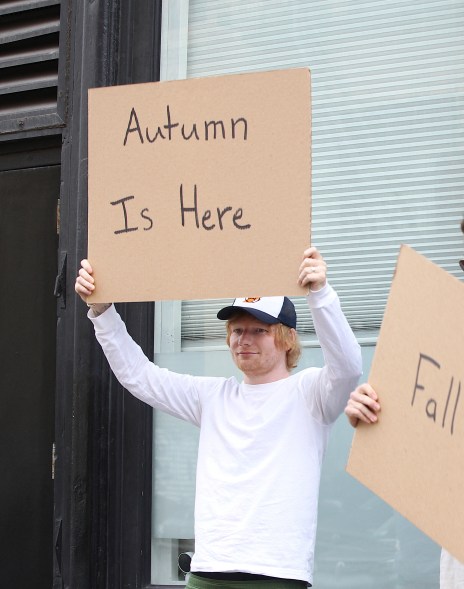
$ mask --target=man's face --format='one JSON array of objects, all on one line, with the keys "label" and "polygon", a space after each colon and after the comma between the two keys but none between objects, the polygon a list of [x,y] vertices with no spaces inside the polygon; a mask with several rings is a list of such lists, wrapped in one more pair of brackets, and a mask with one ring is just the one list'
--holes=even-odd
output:
[{"label": "man's face", "polygon": [[288,371],[286,365],[286,351],[276,347],[272,326],[262,322],[249,315],[244,315],[230,322],[230,335],[229,344],[233,360],[237,366],[245,375],[245,382],[252,384],[261,384],[281,379],[288,376]]}]

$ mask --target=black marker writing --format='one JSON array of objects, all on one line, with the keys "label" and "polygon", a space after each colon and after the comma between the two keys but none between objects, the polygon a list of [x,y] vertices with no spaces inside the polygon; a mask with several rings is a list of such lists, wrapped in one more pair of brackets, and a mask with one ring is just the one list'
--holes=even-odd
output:
[{"label": "black marker writing", "polygon": [[[217,225],[221,231],[224,229],[224,217],[228,218],[232,215],[232,223],[234,227],[240,230],[245,230],[250,229],[251,225],[247,224],[242,225],[237,222],[243,217],[243,212],[242,208],[238,208],[232,213],[233,210],[231,206],[227,206],[223,208],[216,207],[216,211],[217,223],[211,222],[213,212],[209,209],[206,210],[201,217],[201,227],[206,230],[209,231],[213,230]],[[181,222],[184,228],[186,224],[186,214],[193,213],[196,227],[200,228],[200,215],[198,203],[198,196],[197,185],[194,185],[193,194],[193,206],[186,206],[184,199],[184,191],[182,183],[180,186],[180,200]]]},{"label": "black marker writing", "polygon": [[188,141],[192,139],[196,141],[224,140],[239,140],[248,141],[248,120],[243,117],[232,118],[225,120],[216,118],[199,122],[182,123],[173,118],[170,106],[166,104],[166,116],[160,123],[142,126],[134,106],[131,109],[123,141],[123,146],[127,146],[129,137],[133,134],[135,141],[143,145],[146,141],[151,144],[156,142],[181,140]]},{"label": "black marker writing", "polygon": [[[131,195],[109,203],[114,206],[121,204],[123,212],[124,220],[124,229],[115,230],[114,233],[119,234],[132,232],[138,230],[138,227],[130,227],[128,221],[128,211],[126,205],[127,202],[135,199],[135,196]],[[145,208],[140,211],[140,216],[148,222],[147,226],[143,228],[145,232],[153,228],[153,219],[148,216],[149,210],[148,208]]]},{"label": "black marker writing", "polygon": [[[143,144],[143,138],[140,127],[137,115],[134,107],[132,107],[127,128],[123,144],[124,146],[126,145],[129,133],[138,132],[139,138],[141,143]],[[135,120],[135,127],[131,125],[133,125],[133,120]]]},{"label": "black marker writing", "polygon": [[[453,401],[453,394],[456,387],[457,389],[454,401],[454,406],[450,426],[450,432],[452,436],[455,428],[455,420],[460,397],[461,385],[461,381],[456,382],[454,376],[451,376],[450,385],[446,386],[445,393],[440,390],[429,390],[430,386],[429,380],[429,387],[426,386],[431,373],[427,370],[427,366],[441,371],[441,366],[439,362],[430,356],[420,352],[416,373],[416,378],[410,406],[414,406],[417,400],[416,395],[418,391],[425,392],[428,398],[425,403],[425,413],[435,424],[444,404],[444,408],[441,421],[441,426],[444,430],[447,424],[448,411]],[[446,401],[442,400],[446,394]],[[436,379],[431,380],[436,383]]]},{"label": "black marker writing", "polygon": [[125,227],[126,228],[114,231],[115,234],[126,233],[138,230],[138,227],[129,227],[128,223],[128,219],[126,206],[126,202],[135,198],[133,195],[114,201],[113,200],[110,204],[114,206],[121,204],[123,209]]},{"label": "black marker writing", "polygon": [[148,230],[152,229],[153,225],[153,221],[149,216],[144,213],[149,213],[149,209],[147,208],[143,208],[140,214],[142,218],[146,219],[149,222],[149,226],[148,227],[144,227],[144,231],[148,231]]}]

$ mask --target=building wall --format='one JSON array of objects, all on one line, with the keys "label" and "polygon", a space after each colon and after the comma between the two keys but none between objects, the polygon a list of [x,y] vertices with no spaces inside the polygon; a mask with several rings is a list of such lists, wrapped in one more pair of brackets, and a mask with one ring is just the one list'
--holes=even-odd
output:
[{"label": "building wall", "polygon": [[[165,445],[172,427],[153,420],[151,409],[129,396],[114,380],[95,342],[82,302],[76,298],[72,289],[80,260],[86,255],[87,209],[87,89],[93,87],[307,65],[313,71],[314,107],[313,197],[314,239],[330,264],[330,279],[341,295],[343,306],[364,347],[367,374],[399,243],[407,242],[452,273],[461,254],[460,219],[462,215],[462,74],[460,63],[463,20],[462,8],[453,2],[327,2],[205,2],[197,0],[149,0],[31,1],[9,3],[0,10],[3,46],[0,61],[5,81],[0,84],[0,174],[19,170],[22,180],[33,171],[59,166],[59,236],[52,270],[61,277],[52,288],[48,279],[41,294],[54,298],[55,315],[45,320],[49,332],[56,334],[54,356],[54,416],[49,409],[46,420],[54,419],[53,445],[44,441],[39,470],[51,468],[43,480],[45,487],[54,479],[44,503],[54,508],[52,526],[37,535],[49,547],[50,565],[42,586],[82,588],[146,587],[158,581],[160,556],[156,544],[152,555],[152,514],[156,531],[157,503],[152,506],[152,462],[163,458],[153,440]],[[435,583],[437,562],[424,561],[423,539],[374,498],[339,482],[350,433],[343,421],[336,426],[321,489],[321,521],[316,566],[320,587],[361,585],[381,587],[374,574],[381,575],[387,566],[391,586],[400,588]],[[130,331],[149,356],[187,370],[209,346],[217,346],[217,333],[197,342],[188,328],[189,300],[178,304],[171,330],[180,337],[175,352],[166,352],[160,339],[153,348],[155,312],[152,304],[118,305]],[[354,539],[371,552],[367,561],[345,551],[350,523],[334,516],[336,509],[356,502],[361,497],[359,508],[368,514],[366,536]],[[308,362],[318,362],[310,317],[304,316],[302,333]],[[185,533],[176,536],[178,552],[192,545]],[[200,322],[207,322],[213,307],[205,300]],[[191,488],[192,456],[188,456],[186,489]],[[175,568],[166,583],[183,583]],[[13,222],[0,200],[0,210],[8,226]],[[25,282],[23,290],[35,297],[35,285]],[[27,553],[16,551],[16,559],[28,562]],[[25,586],[19,575],[8,586]],[[164,316],[163,306],[157,306],[156,320]],[[6,442],[14,459],[13,436]],[[33,317],[24,315],[23,324],[32,326]],[[21,435],[22,423],[9,429]],[[365,546],[370,533],[378,542]],[[342,496],[333,496],[333,488],[341,488]],[[11,414],[28,410],[18,406]]]}]

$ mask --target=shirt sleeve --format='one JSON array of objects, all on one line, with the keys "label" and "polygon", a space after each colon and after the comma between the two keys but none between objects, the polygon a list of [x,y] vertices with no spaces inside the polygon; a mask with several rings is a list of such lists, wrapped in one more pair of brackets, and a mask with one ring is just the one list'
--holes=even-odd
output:
[{"label": "shirt sleeve", "polygon": [[464,563],[460,562],[444,549],[442,549],[440,561],[440,589],[455,589],[464,588]]},{"label": "shirt sleeve", "polygon": [[311,370],[308,376],[308,386],[304,381],[306,376],[302,375],[302,384],[311,413],[319,421],[323,423],[331,423],[336,420],[345,407],[351,392],[357,385],[362,372],[361,349],[342,311],[338,296],[331,285],[327,284],[321,290],[308,293],[307,301],[312,313],[315,328],[324,358],[324,367],[318,370],[316,374]]},{"label": "shirt sleeve", "polygon": [[201,415],[201,405],[198,390],[199,381],[208,379],[173,372],[159,367],[149,360],[141,349],[128,333],[124,323],[113,305],[102,314],[95,318],[90,310],[88,316],[94,326],[96,337],[101,346],[113,372],[122,386],[139,399],[155,408],[196,425],[200,425]]}]

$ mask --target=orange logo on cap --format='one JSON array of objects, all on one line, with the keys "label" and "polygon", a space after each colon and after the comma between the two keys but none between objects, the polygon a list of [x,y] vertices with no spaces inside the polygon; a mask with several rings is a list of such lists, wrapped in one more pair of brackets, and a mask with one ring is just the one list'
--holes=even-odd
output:
[{"label": "orange logo on cap", "polygon": [[262,298],[260,297],[249,297],[244,299],[244,302],[249,303],[253,303],[257,302]]}]

